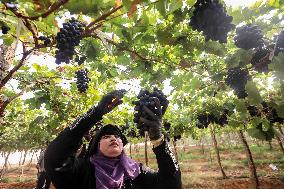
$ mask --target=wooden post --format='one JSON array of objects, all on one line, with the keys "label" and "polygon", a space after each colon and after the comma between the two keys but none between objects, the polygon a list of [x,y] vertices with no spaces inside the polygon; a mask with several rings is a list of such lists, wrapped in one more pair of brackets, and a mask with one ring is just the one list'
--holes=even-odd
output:
[{"label": "wooden post", "polygon": [[145,131],[145,152],[144,150],[145,154],[145,163],[147,167],[148,165],[148,148],[147,144],[148,138],[148,133],[149,132]]}]

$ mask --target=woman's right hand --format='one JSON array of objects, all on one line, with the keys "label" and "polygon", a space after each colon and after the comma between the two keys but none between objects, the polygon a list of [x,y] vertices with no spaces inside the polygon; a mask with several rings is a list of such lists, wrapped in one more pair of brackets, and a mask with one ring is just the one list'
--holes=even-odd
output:
[{"label": "woman's right hand", "polygon": [[123,89],[121,90],[116,90],[109,93],[103,96],[101,100],[96,108],[102,115],[104,115],[108,113],[113,110],[116,106],[120,105],[123,101],[122,100],[123,97],[126,92],[127,91]]}]

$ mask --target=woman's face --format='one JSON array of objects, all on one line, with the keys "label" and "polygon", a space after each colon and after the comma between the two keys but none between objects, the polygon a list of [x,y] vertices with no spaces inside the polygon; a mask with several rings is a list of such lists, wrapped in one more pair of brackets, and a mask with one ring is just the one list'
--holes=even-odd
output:
[{"label": "woman's face", "polygon": [[122,152],[123,148],[123,144],[122,141],[119,136],[115,135],[103,135],[99,143],[99,148],[103,155],[109,157],[115,157],[119,156]]}]

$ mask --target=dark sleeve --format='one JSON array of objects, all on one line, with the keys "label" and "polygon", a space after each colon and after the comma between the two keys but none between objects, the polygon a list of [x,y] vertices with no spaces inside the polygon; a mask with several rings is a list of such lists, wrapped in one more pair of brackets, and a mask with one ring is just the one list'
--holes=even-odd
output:
[{"label": "dark sleeve", "polygon": [[84,134],[97,122],[102,119],[102,114],[97,111],[95,107],[93,107],[87,112],[82,116],[78,118],[75,122],[65,129],[51,142],[46,151],[44,159],[45,163],[45,168],[52,181],[57,188],[71,188],[75,186],[76,179],[76,171],[80,168],[76,165],[82,164],[79,162],[82,158],[79,159],[75,157],[76,152],[80,146]]},{"label": "dark sleeve", "polygon": [[135,178],[137,184],[143,186],[142,188],[155,189],[181,189],[181,174],[180,169],[167,141],[164,141],[162,144],[155,148],[153,148],[153,150],[156,156],[158,167],[158,172],[154,172],[147,168],[143,167],[142,166],[141,173],[136,179]]}]

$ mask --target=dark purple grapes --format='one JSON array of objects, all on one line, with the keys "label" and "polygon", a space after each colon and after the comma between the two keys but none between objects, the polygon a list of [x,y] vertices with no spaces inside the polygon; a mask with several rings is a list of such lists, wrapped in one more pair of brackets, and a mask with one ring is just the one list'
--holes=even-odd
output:
[{"label": "dark purple grapes", "polygon": [[221,43],[226,43],[227,41],[227,36],[228,32],[232,30],[235,26],[231,23],[233,19],[233,17],[228,15],[224,6],[217,0],[197,0],[197,1],[194,6],[195,10],[194,8],[193,16],[191,17],[189,25],[191,26],[193,30],[196,30],[200,32],[202,31],[205,37],[206,41],[210,40],[210,39],[214,41],[218,41]]},{"label": "dark purple grapes", "polygon": [[250,77],[247,70],[243,70],[239,67],[234,67],[236,68],[230,68],[228,71],[228,75],[225,81],[227,85],[229,85],[234,91],[238,98],[242,99],[246,97],[247,97],[247,92],[246,94],[245,86],[250,78]]},{"label": "dark purple grapes", "polygon": [[247,108],[247,109],[249,112],[250,116],[255,117],[253,116],[260,117],[261,115],[261,113],[258,109],[258,108],[252,105],[249,105]]},{"label": "dark purple grapes", "polygon": [[256,26],[251,24],[247,24],[236,29],[236,36],[234,37],[235,45],[240,48],[247,50],[254,48],[261,47],[262,47],[264,43],[262,31]]},{"label": "dark purple grapes", "polygon": [[[160,117],[164,115],[168,106],[169,102],[166,97],[160,89],[154,88],[153,92],[149,92],[148,90],[141,90],[136,98],[140,99],[137,101],[133,101],[134,106],[135,105],[134,109],[136,112],[134,115],[134,123],[136,123],[139,130],[140,130],[140,134],[143,133],[149,129],[141,123],[140,122],[140,117],[143,117],[147,119],[151,120],[151,116],[150,118],[143,109],[143,106],[145,106],[158,116]],[[160,107],[156,107],[159,105],[160,103]]]},{"label": "dark purple grapes", "polygon": [[71,18],[71,20],[66,23],[63,24],[63,28],[60,29],[60,32],[58,32],[56,38],[55,38],[57,42],[56,46],[58,50],[56,52],[55,59],[56,57],[56,62],[57,64],[61,64],[62,62],[69,63],[73,58],[74,53],[75,55],[75,46],[77,46],[82,38],[81,34],[83,33],[85,25],[82,23],[78,21],[73,18]]},{"label": "dark purple grapes", "polygon": [[3,25],[2,27],[1,25],[2,34],[7,34],[10,29],[11,28],[5,25]]},{"label": "dark purple grapes", "polygon": [[278,36],[278,38],[276,44],[276,48],[274,54],[275,56],[279,56],[278,55],[281,51],[283,54],[284,50],[284,29],[283,32],[282,30]]},{"label": "dark purple grapes", "polygon": [[260,48],[262,49],[257,50],[254,55],[252,59],[251,58],[251,63],[256,71],[260,73],[262,72],[267,73],[269,72],[268,65],[271,61],[269,60],[269,56],[271,51],[269,49],[265,48]]},{"label": "dark purple grapes", "polygon": [[43,41],[45,46],[47,46],[51,44],[51,40],[45,36],[41,36],[40,35],[39,40]]},{"label": "dark purple grapes", "polygon": [[78,91],[82,93],[86,92],[88,88],[88,84],[90,80],[90,78],[88,76],[88,70],[86,69],[82,69],[80,70],[75,72],[76,74],[77,81],[76,82]]}]

